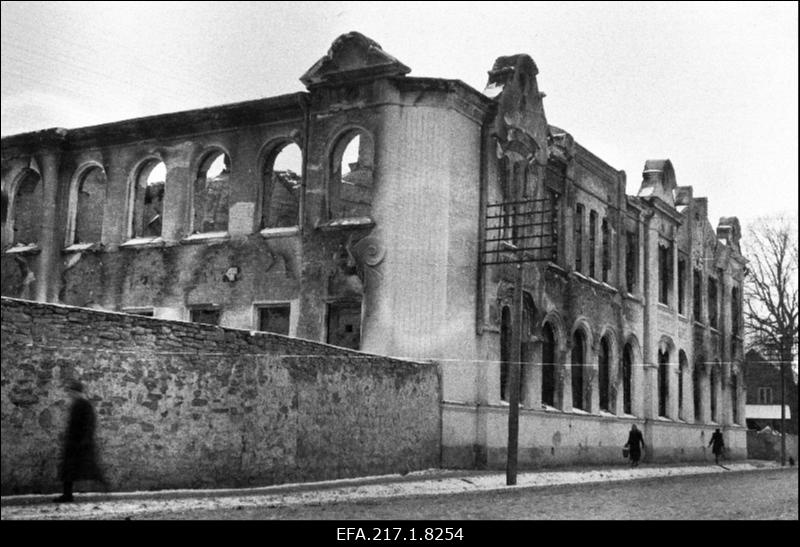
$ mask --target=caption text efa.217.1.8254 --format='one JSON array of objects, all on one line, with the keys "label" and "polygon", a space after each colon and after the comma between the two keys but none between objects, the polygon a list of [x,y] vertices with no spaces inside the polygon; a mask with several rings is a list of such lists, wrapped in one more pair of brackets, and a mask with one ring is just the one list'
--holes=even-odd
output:
[{"label": "caption text efa.217.1.8254", "polygon": [[442,528],[434,527],[417,528],[413,527],[371,528],[349,527],[337,527],[336,539],[340,541],[458,541],[463,540],[463,532],[461,528],[454,528],[446,527]]}]

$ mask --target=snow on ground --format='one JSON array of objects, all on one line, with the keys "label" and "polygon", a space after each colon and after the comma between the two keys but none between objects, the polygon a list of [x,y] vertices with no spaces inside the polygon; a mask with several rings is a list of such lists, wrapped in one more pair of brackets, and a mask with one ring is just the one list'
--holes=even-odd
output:
[{"label": "snow on ground", "polygon": [[302,505],[315,505],[397,497],[435,495],[503,490],[511,488],[523,488],[600,482],[685,475],[748,471],[777,467],[773,462],[750,462],[734,463],[726,462],[726,468],[708,464],[679,466],[519,472],[517,476],[517,485],[507,487],[505,473],[491,472],[462,473],[458,474],[440,470],[429,470],[410,474],[405,480],[392,482],[397,476],[377,477],[270,487],[257,489],[114,493],[106,495],[77,495],[77,502],[69,504],[56,504],[49,501],[51,497],[33,496],[5,497],[0,511],[2,520],[118,519],[127,517],[146,518],[148,514],[188,511]]}]

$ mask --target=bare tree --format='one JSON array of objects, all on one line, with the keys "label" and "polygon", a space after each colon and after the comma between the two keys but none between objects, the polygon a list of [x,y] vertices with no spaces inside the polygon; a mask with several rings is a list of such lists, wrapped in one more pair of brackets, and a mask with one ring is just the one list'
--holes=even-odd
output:
[{"label": "bare tree", "polygon": [[751,226],[746,243],[746,256],[750,262],[745,285],[744,319],[749,348],[757,349],[770,359],[796,365],[798,322],[798,241],[796,220],[786,217],[761,218]]}]

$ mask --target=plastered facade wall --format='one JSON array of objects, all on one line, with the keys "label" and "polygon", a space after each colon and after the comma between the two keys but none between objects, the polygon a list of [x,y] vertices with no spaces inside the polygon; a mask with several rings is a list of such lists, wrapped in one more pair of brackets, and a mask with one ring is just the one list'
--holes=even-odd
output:
[{"label": "plastered facade wall", "polygon": [[440,443],[440,386],[436,365],[396,360],[281,336],[2,298],[2,494],[58,490],[56,471],[68,404],[62,385],[68,377],[82,380],[97,413],[97,438],[100,457],[114,490],[246,486],[400,472],[439,466]]}]

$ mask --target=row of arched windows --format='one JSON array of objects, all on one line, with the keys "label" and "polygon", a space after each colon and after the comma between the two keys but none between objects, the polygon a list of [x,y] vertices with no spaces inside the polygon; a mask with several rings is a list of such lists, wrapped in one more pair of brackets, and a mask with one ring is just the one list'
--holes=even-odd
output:
[{"label": "row of arched windows", "polygon": [[[614,413],[618,411],[626,415],[633,415],[636,410],[633,403],[634,371],[637,362],[635,342],[626,342],[621,353],[619,368],[613,369],[612,364],[614,359],[612,334],[607,333],[599,340],[596,364],[589,362],[588,338],[583,326],[578,326],[571,335],[570,362],[568,369],[572,408],[585,411]],[[695,422],[719,422],[721,417],[719,398],[722,391],[720,366],[717,362],[708,368],[707,381],[701,357],[692,371],[693,398],[685,403],[685,390],[689,383],[688,361],[683,350],[678,351],[677,379],[670,380],[672,346],[663,343],[658,356],[657,382],[658,416],[684,420],[692,415]],[[540,339],[541,343],[541,403],[546,407],[565,406],[558,401],[559,377],[558,328],[547,319],[542,324]],[[509,359],[511,314],[508,307],[503,307],[501,319],[501,364],[500,377],[501,399],[507,401],[508,385],[507,360]],[[737,374],[732,374],[730,394],[733,423],[739,423]],[[526,365],[532,362],[529,356],[522,355],[521,385],[525,385]],[[709,391],[708,403],[710,407],[706,415],[703,411],[703,390],[706,385]],[[592,389],[598,389],[597,408],[591,408]],[[677,399],[677,414],[671,417],[670,398]],[[685,407],[686,403],[695,405],[691,415]],[[621,398],[620,407],[615,405]],[[527,331],[523,325],[523,333]]]},{"label": "row of arched windows", "polygon": [[[328,185],[328,215],[330,219],[369,216],[371,207],[374,154],[374,139],[364,129],[351,129],[340,135],[330,151]],[[266,155],[261,172],[261,185],[256,209],[259,229],[298,226],[300,222],[300,195],[302,186],[303,160],[300,147],[292,141],[283,141]],[[229,227],[229,212],[231,205],[231,159],[225,151],[215,148],[202,155],[191,182],[191,207],[189,233],[227,232]],[[164,211],[171,199],[166,165],[162,159],[154,156],[141,161],[134,170],[129,184],[126,237],[130,239],[158,237],[162,235]],[[108,183],[105,170],[100,163],[90,162],[78,168],[70,184],[68,206],[67,245],[101,242]],[[10,194],[9,215],[10,231],[13,244],[35,244],[40,238],[40,213],[43,203],[41,177],[36,167],[25,170],[18,176]]]}]

